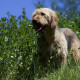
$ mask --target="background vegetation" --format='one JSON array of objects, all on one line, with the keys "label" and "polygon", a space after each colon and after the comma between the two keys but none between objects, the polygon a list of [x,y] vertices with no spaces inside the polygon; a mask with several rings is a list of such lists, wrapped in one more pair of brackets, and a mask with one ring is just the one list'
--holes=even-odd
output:
[{"label": "background vegetation", "polygon": [[[10,15],[8,12],[8,16],[7,18],[5,17],[0,19],[0,80],[80,80],[80,63],[79,63],[76,65],[71,63],[71,57],[68,62],[68,66],[64,69],[61,68],[56,70],[57,69],[54,69],[52,64],[49,60],[49,65],[47,71],[47,73],[45,73],[44,69],[40,67],[40,65],[38,63],[38,59],[39,57],[37,53],[37,38],[38,34],[35,31],[32,26],[31,20],[27,20],[29,19],[26,17],[25,9],[22,10],[22,15],[20,15],[17,19],[15,15]],[[69,17],[70,16],[65,16],[67,15],[62,13],[64,12],[61,12],[57,13],[59,17],[59,27],[64,27],[71,28],[78,36],[80,39],[80,16],[78,11],[77,13],[74,9],[73,11],[73,15]],[[38,5],[36,5],[37,8],[42,7],[43,7],[41,3],[39,1]],[[53,10],[53,7],[52,8]]]}]

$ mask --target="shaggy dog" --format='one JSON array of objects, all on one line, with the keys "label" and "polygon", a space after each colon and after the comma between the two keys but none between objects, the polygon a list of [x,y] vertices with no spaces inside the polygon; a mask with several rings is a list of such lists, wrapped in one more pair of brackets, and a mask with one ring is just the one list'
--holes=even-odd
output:
[{"label": "shaggy dog", "polygon": [[32,17],[32,21],[34,28],[37,32],[39,32],[40,35],[38,40],[38,44],[39,48],[38,47],[38,52],[41,53],[42,64],[45,66],[47,66],[48,60],[50,57],[51,56],[53,55],[54,56],[53,60],[57,65],[61,65],[65,66],[67,63],[67,58],[70,53],[71,50],[73,54],[74,63],[75,62],[77,62],[80,56],[80,50],[78,48],[80,47],[80,43],[79,39],[76,35],[71,29],[67,28],[58,28],[58,21],[59,21],[58,17],[56,13],[50,9],[46,8],[42,8],[35,10],[35,12],[34,12]]}]

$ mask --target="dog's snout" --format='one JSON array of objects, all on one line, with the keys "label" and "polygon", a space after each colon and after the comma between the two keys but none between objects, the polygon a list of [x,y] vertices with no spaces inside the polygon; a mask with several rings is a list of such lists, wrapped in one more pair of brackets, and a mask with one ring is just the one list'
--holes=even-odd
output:
[{"label": "dog's snout", "polygon": [[37,19],[33,19],[32,21],[33,23],[37,23]]}]

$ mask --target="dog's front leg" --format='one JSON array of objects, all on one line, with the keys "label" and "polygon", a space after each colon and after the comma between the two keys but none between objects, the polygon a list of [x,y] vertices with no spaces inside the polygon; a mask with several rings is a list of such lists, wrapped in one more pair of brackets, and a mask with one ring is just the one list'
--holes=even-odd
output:
[{"label": "dog's front leg", "polygon": [[49,54],[49,53],[45,51],[45,52],[42,58],[42,66],[47,67],[48,66]]}]

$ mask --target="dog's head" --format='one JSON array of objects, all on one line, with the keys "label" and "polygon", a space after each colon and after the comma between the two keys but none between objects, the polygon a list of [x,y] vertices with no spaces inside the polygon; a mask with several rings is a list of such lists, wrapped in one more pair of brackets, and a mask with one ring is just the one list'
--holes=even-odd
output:
[{"label": "dog's head", "polygon": [[37,32],[41,31],[47,27],[49,27],[53,28],[57,26],[59,20],[55,12],[50,9],[46,8],[42,8],[35,10],[35,12],[33,14],[32,19],[32,23],[34,27],[34,28]]}]

